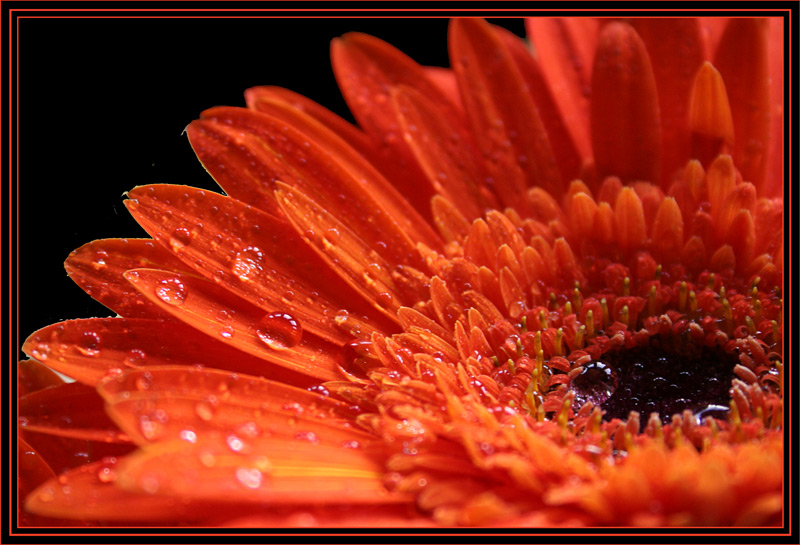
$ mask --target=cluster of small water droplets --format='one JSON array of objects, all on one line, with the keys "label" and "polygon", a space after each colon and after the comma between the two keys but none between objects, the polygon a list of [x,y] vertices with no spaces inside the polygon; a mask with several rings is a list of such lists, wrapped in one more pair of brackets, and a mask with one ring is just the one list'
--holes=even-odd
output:
[{"label": "cluster of small water droplets", "polygon": [[161,280],[155,289],[155,294],[160,300],[170,305],[179,306],[183,304],[187,296],[187,292],[186,288],[182,282],[176,278]]}]

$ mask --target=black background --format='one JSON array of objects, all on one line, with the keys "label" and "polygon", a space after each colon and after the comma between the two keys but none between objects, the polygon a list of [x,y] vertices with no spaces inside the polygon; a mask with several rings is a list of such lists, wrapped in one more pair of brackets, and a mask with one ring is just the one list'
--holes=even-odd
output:
[{"label": "black background", "polygon": [[[195,157],[182,130],[206,108],[221,105],[244,106],[243,90],[256,85],[278,85],[297,91],[351,120],[337,87],[329,62],[329,41],[349,31],[366,32],[388,41],[422,64],[447,66],[447,18],[402,19],[340,18],[88,19],[22,19],[19,23],[19,277],[20,333],[22,339],[37,329],[64,319],[112,315],[108,309],[91,299],[67,277],[62,263],[72,250],[96,238],[147,236],[122,206],[124,191],[148,183],[174,183],[219,190]],[[521,19],[492,19],[521,36],[525,34]]]}]

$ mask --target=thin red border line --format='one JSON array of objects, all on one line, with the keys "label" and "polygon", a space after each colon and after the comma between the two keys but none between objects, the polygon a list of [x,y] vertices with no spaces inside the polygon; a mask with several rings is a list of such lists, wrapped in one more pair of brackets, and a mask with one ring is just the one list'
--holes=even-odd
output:
[{"label": "thin red border line", "polygon": [[[17,43],[16,62],[16,70],[17,74],[16,85],[17,94],[16,109],[17,116],[14,124],[18,137],[19,125],[19,43]],[[89,18],[209,18],[200,16],[183,17],[179,15],[173,16],[134,16],[130,17],[118,16],[106,16],[86,17]],[[17,223],[19,218],[19,146],[17,146],[16,155],[16,163],[17,175],[15,180],[17,193],[15,201],[17,216]],[[17,41],[19,40],[19,20],[23,18],[65,18],[63,17],[53,17],[47,16],[43,17],[27,16],[16,16]],[[786,289],[786,281],[784,276],[782,283],[783,284],[784,308],[784,315],[783,322],[785,326],[785,301],[787,293],[791,294],[791,284],[790,284],[788,293]],[[276,534],[272,533],[269,535],[284,535],[288,536],[305,535],[343,535],[341,534]],[[445,534],[437,533],[435,534],[415,534],[418,535],[452,535],[456,536],[467,535],[486,535],[484,534]],[[791,379],[791,370],[785,368],[784,372],[785,378]],[[18,297],[15,307],[17,318],[18,324],[19,304]],[[785,394],[785,398],[788,397],[791,405],[791,387]],[[585,534],[583,533],[579,535],[631,535],[629,534]],[[785,187],[785,180],[786,160],[784,160],[783,169],[783,178]],[[12,59],[11,48],[11,37],[9,37],[9,59]],[[791,200],[792,194],[792,189],[790,184],[789,192],[790,200],[790,213],[792,204]],[[279,17],[260,16],[257,18],[289,18],[289,16]],[[17,251],[18,254],[19,232],[18,228],[16,233]],[[792,158],[790,153],[788,158],[789,168],[791,172]],[[784,435],[786,430],[786,412],[784,407]],[[775,10],[776,13],[784,12],[790,14],[792,10]],[[73,534],[76,535],[118,535],[116,534]],[[542,10],[545,11],[586,11],[584,10]],[[790,47],[789,54],[789,65],[791,66],[792,51]],[[11,141],[9,141],[9,158],[12,158],[11,147]],[[12,174],[14,169],[10,161],[9,168],[9,173]],[[785,327],[784,328],[784,336],[782,340],[785,355]],[[12,357],[12,361],[18,360],[18,356],[15,352]],[[9,137],[11,134],[11,119],[9,116]],[[106,10],[71,10],[74,11],[108,11]],[[650,533],[646,535],[673,535],[675,534],[661,534]],[[530,535],[528,534],[503,534],[508,536],[523,535]],[[749,536],[750,534],[725,534],[735,536],[745,535]],[[790,91],[789,96],[793,96],[791,92],[792,85],[790,80],[789,85]],[[377,535],[408,535],[406,534],[374,534]],[[792,233],[790,231],[789,238],[790,247],[792,240]],[[538,534],[541,535],[571,535],[569,534]],[[791,117],[791,102],[790,100],[788,109]],[[18,273],[19,264],[16,259],[16,272]],[[14,73],[9,65],[9,76]],[[177,535],[175,534],[148,534],[151,535]],[[791,18],[787,17],[789,24],[791,31]],[[789,411],[788,419],[791,423],[791,411]],[[713,12],[719,10],[696,10],[699,11],[706,11]],[[239,16],[233,16],[225,18],[244,18]],[[680,534],[683,535],[707,535],[705,534]],[[791,276],[792,267],[790,261],[789,270]],[[789,473],[791,478],[792,468],[790,464]],[[48,534],[25,534],[28,535],[50,535]],[[23,10],[26,11],[46,11],[44,10]],[[790,133],[789,140],[791,149],[791,131]],[[239,534],[242,535],[262,535],[260,534]],[[791,441],[789,448],[791,460]],[[11,81],[9,81],[9,90],[11,90]],[[9,227],[11,227],[11,218],[9,218]],[[782,516],[786,517],[786,508]],[[153,10],[156,11],[173,11],[171,10]],[[11,105],[9,105],[9,115],[11,112]],[[789,297],[789,304],[791,307],[791,297]],[[135,11],[151,11],[149,10],[132,10]],[[12,290],[10,285],[9,290],[9,296]],[[294,10],[278,10],[281,11],[296,11]],[[407,18],[417,18],[412,16],[407,16]],[[233,10],[236,11],[250,11],[248,10]],[[414,11],[412,10],[397,10],[400,11]],[[516,11],[514,10],[499,10],[502,11]],[[359,535],[373,535],[371,534],[356,534]],[[11,209],[11,204],[9,201],[9,210]],[[747,10],[733,10],[736,11],[749,11]],[[789,249],[791,254],[793,247]],[[14,253],[10,250],[10,256]],[[791,338],[789,344],[791,350]],[[789,377],[785,377],[788,371]],[[125,11],[123,10],[111,10],[114,11]],[[331,10],[334,11],[345,11],[343,10]],[[11,399],[8,404],[12,405]],[[791,325],[791,314],[789,320]],[[784,495],[784,506],[786,504]],[[480,11],[478,10],[467,10],[470,11]],[[644,10],[647,11],[657,11],[655,10]],[[338,17],[327,17],[330,18],[340,18]],[[256,10],[260,12],[266,10]],[[445,10],[435,10],[439,12]],[[11,16],[9,22],[9,28],[10,26]],[[222,10],[212,10],[215,11],[224,11]],[[365,10],[355,10],[358,11],[367,11]],[[616,10],[620,12],[625,10]],[[324,18],[323,15],[318,18]],[[218,534],[222,536],[227,534]],[[384,11],[392,11],[390,10],[381,10]],[[11,335],[11,327],[9,329]],[[9,468],[10,473],[12,468]],[[785,488],[785,478],[784,483]]]}]

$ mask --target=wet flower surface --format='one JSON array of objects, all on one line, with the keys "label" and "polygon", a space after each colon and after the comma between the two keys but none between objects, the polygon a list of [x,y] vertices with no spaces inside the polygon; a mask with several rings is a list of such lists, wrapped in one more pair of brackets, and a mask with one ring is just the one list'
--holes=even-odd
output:
[{"label": "wet flower surface", "polygon": [[[782,27],[779,19],[533,19],[526,21],[530,44],[479,19],[452,20],[448,37],[451,69],[422,67],[386,42],[363,34],[348,34],[332,43],[332,67],[358,127],[298,94],[271,86],[246,90],[247,108],[217,107],[206,111],[186,129],[192,148],[226,195],[178,185],[145,185],[128,191],[125,206],[152,238],[94,240],[70,254],[65,267],[74,281],[119,317],[64,321],[33,333],[22,348],[33,359],[20,363],[20,479],[28,524],[80,523],[233,526],[756,526],[781,524],[783,513],[783,326]],[[50,368],[76,380],[65,384]]]}]

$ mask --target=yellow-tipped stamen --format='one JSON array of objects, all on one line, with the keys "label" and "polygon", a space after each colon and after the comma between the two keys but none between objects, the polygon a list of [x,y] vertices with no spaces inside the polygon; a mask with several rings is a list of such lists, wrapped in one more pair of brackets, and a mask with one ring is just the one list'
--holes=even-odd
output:
[{"label": "yellow-tipped stamen", "polygon": [[511,359],[509,358],[507,361],[507,365],[508,365],[510,372],[511,370],[512,375],[516,375],[516,371],[515,362]]},{"label": "yellow-tipped stamen", "polygon": [[762,308],[762,305],[760,300],[756,298],[753,302],[753,304],[752,305],[755,313],[754,318],[755,321],[760,321]]},{"label": "yellow-tipped stamen", "polygon": [[714,273],[710,273],[708,277],[707,286],[708,289],[712,289],[713,290],[715,283],[715,275]]},{"label": "yellow-tipped stamen", "polygon": [[562,328],[558,328],[556,332],[554,343],[554,352],[556,356],[564,356],[563,347],[563,332]]},{"label": "yellow-tipped stamen", "polygon": [[733,320],[732,312],[729,301],[726,298],[722,299],[722,304],[723,316],[725,320],[729,323]]},{"label": "yellow-tipped stamen", "polygon": [[496,356],[491,356],[490,360],[491,358],[494,367],[499,367],[500,365],[499,358]]},{"label": "yellow-tipped stamen", "polygon": [[656,313],[656,299],[657,293],[656,286],[652,285],[649,292],[648,299],[648,312],[650,316],[654,316]]},{"label": "yellow-tipped stamen", "polygon": [[591,434],[595,434],[599,433],[601,424],[602,417],[602,413],[599,408],[595,407],[592,411],[589,419],[588,426]]},{"label": "yellow-tipped stamen", "polygon": [[623,296],[629,296],[630,294],[630,279],[629,277],[625,277],[623,281]]},{"label": "yellow-tipped stamen", "polygon": [[527,332],[527,315],[523,315],[521,320],[520,327],[521,332],[523,333]]},{"label": "yellow-tipped stamen", "polygon": [[568,301],[567,301],[564,307],[564,316],[568,316],[572,314],[573,314],[572,302]]},{"label": "yellow-tipped stamen", "polygon": [[557,302],[556,294],[554,292],[550,292],[549,296],[549,300],[550,306],[549,308],[554,309],[556,308]]},{"label": "yellow-tipped stamen", "polygon": [[685,312],[686,308],[687,295],[688,291],[686,282],[685,281],[681,283],[679,290],[679,309],[681,312]]},{"label": "yellow-tipped stamen", "polygon": [[719,294],[720,299],[725,299],[726,297],[726,290],[724,285],[722,286],[721,286]]},{"label": "yellow-tipped stamen", "polygon": [[542,331],[537,331],[534,336],[534,353],[538,355],[542,351],[541,332]]},{"label": "yellow-tipped stamen", "polygon": [[779,342],[780,335],[780,331],[778,322],[776,320],[772,320],[771,323],[773,342],[775,343]]},{"label": "yellow-tipped stamen", "polygon": [[537,421],[542,422],[546,421],[545,420],[545,411],[543,405],[544,404],[539,404],[537,408]]},{"label": "yellow-tipped stamen", "polygon": [[573,291],[573,305],[575,312],[579,311],[582,305],[582,295],[580,289],[576,286]]},{"label": "yellow-tipped stamen", "polygon": [[573,349],[580,349],[584,347],[584,339],[586,332],[586,327],[583,325],[581,325],[576,332],[573,342]]},{"label": "yellow-tipped stamen", "polygon": [[586,314],[585,322],[587,337],[587,339],[592,337],[594,334],[594,328],[593,311],[589,310]]},{"label": "yellow-tipped stamen", "polygon": [[748,330],[751,335],[755,335],[756,333],[756,328],[755,324],[753,320],[750,316],[745,316],[745,320]]},{"label": "yellow-tipped stamen", "polygon": [[757,276],[753,279],[752,286],[754,289],[758,289],[757,288],[761,280],[760,276]]},{"label": "yellow-tipped stamen", "polygon": [[695,292],[693,290],[689,292],[689,311],[692,313],[696,313],[698,308],[696,296]]},{"label": "yellow-tipped stamen", "polygon": [[545,314],[543,310],[540,310],[538,317],[539,319],[540,325],[540,329],[542,330],[547,329],[548,326],[547,321]]},{"label": "yellow-tipped stamen", "polygon": [[629,321],[629,309],[627,305],[625,305],[622,309],[620,314],[620,321],[624,324],[630,326]]},{"label": "yellow-tipped stamen", "polygon": [[730,410],[729,419],[731,423],[734,427],[736,434],[737,440],[741,440],[742,430],[742,422],[739,410],[738,405],[732,398],[729,403]]},{"label": "yellow-tipped stamen", "polygon": [[655,280],[660,280],[662,273],[662,265],[660,264],[658,264],[656,268],[655,275]]},{"label": "yellow-tipped stamen", "polygon": [[663,441],[663,434],[662,423],[657,413],[651,413],[650,420],[653,424],[654,438],[657,442],[662,443]]},{"label": "yellow-tipped stamen", "polygon": [[517,337],[515,343],[516,341],[516,345],[517,357],[522,357],[523,353],[523,346],[520,338]]},{"label": "yellow-tipped stamen", "polygon": [[673,434],[673,442],[675,447],[680,447],[683,443],[683,433],[681,428],[676,426],[674,429]]},{"label": "yellow-tipped stamen", "polygon": [[606,299],[602,297],[601,301],[602,315],[602,326],[604,330],[609,324],[609,320],[608,307]]}]

